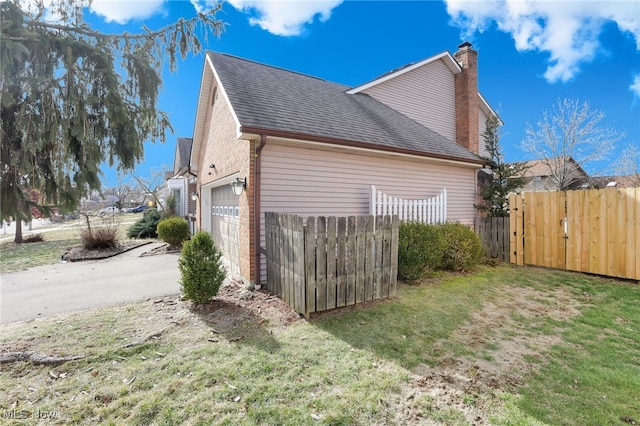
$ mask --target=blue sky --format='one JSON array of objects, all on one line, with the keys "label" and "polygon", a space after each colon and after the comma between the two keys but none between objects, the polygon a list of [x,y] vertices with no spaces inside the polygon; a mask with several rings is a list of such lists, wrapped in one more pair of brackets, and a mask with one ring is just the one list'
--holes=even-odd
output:
[{"label": "blue sky", "polygon": [[[630,145],[640,148],[640,1],[530,1],[518,0],[476,1],[343,1],[338,0],[294,1],[234,0],[225,4],[217,17],[227,23],[226,32],[218,39],[211,37],[206,49],[223,52],[353,86],[366,82],[388,71],[447,50],[453,53],[462,41],[470,40],[479,53],[479,89],[486,99],[499,113],[504,122],[502,144],[507,161],[529,159],[520,146],[528,123],[534,125],[559,98],[581,99],[606,114],[602,124],[625,134],[606,163],[595,164],[594,170],[614,164],[623,148]],[[145,144],[145,163],[138,167],[138,173],[144,175],[152,168],[173,164],[176,137],[192,137],[197,99],[204,58],[200,54],[181,62],[175,74],[166,73],[159,107],[168,112],[175,131],[166,144]],[[182,1],[146,0],[94,0],[91,12],[85,16],[92,26],[107,32],[138,31],[142,24],[155,28],[195,14],[196,7],[208,7],[202,0]],[[105,169],[106,185],[115,182],[114,172]]]}]

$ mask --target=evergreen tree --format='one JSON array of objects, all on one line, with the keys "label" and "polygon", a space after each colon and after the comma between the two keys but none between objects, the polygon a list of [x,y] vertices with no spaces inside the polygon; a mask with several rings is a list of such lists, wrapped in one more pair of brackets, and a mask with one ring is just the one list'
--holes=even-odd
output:
[{"label": "evergreen tree", "polygon": [[487,118],[483,135],[485,146],[488,153],[488,157],[485,157],[491,170],[491,178],[487,184],[480,189],[480,196],[483,202],[475,207],[480,211],[485,213],[489,216],[498,217],[505,217],[509,215],[509,194],[516,191],[527,183],[528,179],[523,176],[528,167],[523,163],[506,163],[500,146],[501,132],[500,123],[497,117],[494,116]]},{"label": "evergreen tree", "polygon": [[[165,130],[172,130],[167,114],[158,109],[158,93],[162,83],[161,73],[166,62],[174,72],[178,59],[201,51],[202,41],[210,34],[220,35],[225,25],[214,17],[220,6],[189,20],[183,19],[158,30],[143,28],[141,33],[105,34],[93,29],[82,18],[88,1],[61,0],[29,2],[29,11],[21,0],[7,0],[0,3],[1,34],[0,43],[0,112],[2,141],[0,155],[0,218],[16,220],[16,242],[22,242],[21,221],[31,219],[32,207],[49,216],[54,207],[64,211],[76,209],[81,195],[100,187],[100,165],[104,162],[124,172],[132,169],[143,157],[144,141],[165,142]],[[33,189],[41,195],[36,203],[29,195]]]}]

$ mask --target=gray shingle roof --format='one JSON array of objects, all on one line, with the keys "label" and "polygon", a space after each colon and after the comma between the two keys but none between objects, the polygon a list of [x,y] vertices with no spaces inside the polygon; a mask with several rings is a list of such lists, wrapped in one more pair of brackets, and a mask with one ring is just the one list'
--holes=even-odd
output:
[{"label": "gray shingle roof", "polygon": [[189,165],[192,143],[192,138],[177,138],[177,144],[179,159],[179,170],[180,170]]},{"label": "gray shingle roof", "polygon": [[207,52],[213,64],[242,127],[284,132],[327,138],[377,146],[381,149],[408,151],[477,162],[480,158],[470,151],[365,94],[346,94],[349,87],[310,76],[262,64],[225,54]]}]

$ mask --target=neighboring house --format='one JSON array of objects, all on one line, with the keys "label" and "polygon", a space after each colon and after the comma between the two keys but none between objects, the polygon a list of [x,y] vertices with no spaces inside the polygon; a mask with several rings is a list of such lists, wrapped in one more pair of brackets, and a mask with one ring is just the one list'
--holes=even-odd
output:
[{"label": "neighboring house", "polygon": [[640,187],[640,175],[625,175],[623,176],[608,176],[590,177],[579,185],[576,189],[591,189],[616,188],[621,188]]},{"label": "neighboring house", "polygon": [[591,178],[572,157],[565,158],[553,158],[546,160],[533,160],[524,162],[527,169],[523,176],[530,179],[522,188],[520,192],[535,191],[551,191],[558,190],[558,182],[563,182],[567,189],[577,189]]},{"label": "neighboring house", "polygon": [[177,140],[173,171],[168,174],[167,181],[168,195],[173,195],[176,200],[176,215],[187,218],[189,220],[195,219],[196,201],[192,199],[192,194],[196,193],[196,183],[195,174],[191,173],[190,168],[190,159],[192,144],[192,138],[178,138]]},{"label": "neighboring house", "polygon": [[[496,114],[479,93],[477,85],[477,52],[464,42],[454,55],[444,52],[386,74],[370,82],[354,88],[225,54],[208,52],[204,63],[189,169],[197,175],[198,206],[196,210],[198,227],[209,232],[230,261],[232,277],[250,284],[264,282],[266,278],[264,248],[264,213],[268,211],[287,212],[305,216],[330,216],[365,215],[369,213],[370,184],[393,196],[420,199],[434,196],[446,187],[448,196],[448,219],[472,224],[475,216],[477,171],[483,167],[480,136],[487,116]],[[245,185],[242,195],[234,195],[231,185]]]}]

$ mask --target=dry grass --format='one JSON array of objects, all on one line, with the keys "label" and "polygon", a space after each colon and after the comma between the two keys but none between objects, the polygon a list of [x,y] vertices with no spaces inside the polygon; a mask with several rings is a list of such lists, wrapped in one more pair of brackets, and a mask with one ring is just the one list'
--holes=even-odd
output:
[{"label": "dry grass", "polygon": [[379,424],[568,424],[631,424],[640,420],[640,347],[640,329],[639,286],[627,283],[562,272],[528,268],[484,268],[472,275],[450,275],[416,286],[401,286],[397,298],[316,316],[309,321],[301,320],[277,299],[262,292],[248,292],[236,287],[224,287],[218,299],[197,310],[181,300],[164,299],[1,327],[0,351],[30,350],[57,356],[83,355],[87,358],[53,368],[25,363],[4,364],[0,373],[0,412],[56,413],[57,418],[43,420],[41,424]]},{"label": "dry grass", "polygon": [[[11,240],[0,244],[0,273],[24,270],[32,267],[55,263],[60,261],[62,255],[71,248],[81,245],[80,233],[86,229],[86,223],[84,218],[57,224],[48,225],[38,229],[33,233],[26,231],[24,233],[25,239],[36,233],[43,236],[43,241],[31,243],[14,244]],[[92,229],[99,230],[103,228],[117,227],[117,238],[121,241],[127,240],[126,229],[141,215],[129,214],[103,218],[97,217],[91,217]]]}]

